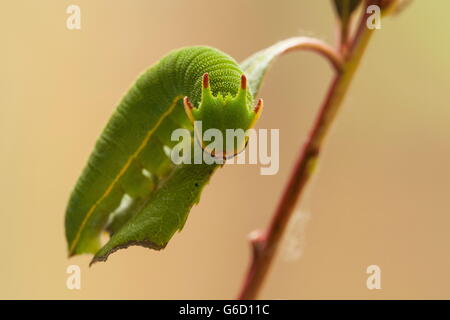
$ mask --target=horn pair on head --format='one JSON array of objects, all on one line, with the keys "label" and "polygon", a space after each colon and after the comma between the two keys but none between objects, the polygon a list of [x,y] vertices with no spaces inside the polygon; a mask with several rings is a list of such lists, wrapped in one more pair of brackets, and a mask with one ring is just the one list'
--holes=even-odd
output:
[{"label": "horn pair on head", "polygon": [[[259,99],[255,107],[252,106],[253,100],[248,88],[246,75],[242,74],[239,92],[234,96],[229,95],[223,96],[219,92],[216,97],[212,95],[208,72],[202,75],[202,93],[200,103],[198,107],[194,107],[188,97],[184,97],[184,107],[188,117],[193,122],[198,121],[202,121],[202,130],[203,132],[209,129],[217,129],[221,131],[222,137],[226,138],[226,129],[236,130],[241,129],[245,131],[253,127],[255,123],[259,118],[263,108],[263,100]],[[225,158],[233,157],[244,149],[247,143],[248,137],[244,137],[243,141],[236,141],[232,147],[225,146],[224,150],[215,150],[213,155]],[[206,145],[211,142],[198,141],[205,151]],[[198,134],[196,136],[201,139],[202,135]]]}]

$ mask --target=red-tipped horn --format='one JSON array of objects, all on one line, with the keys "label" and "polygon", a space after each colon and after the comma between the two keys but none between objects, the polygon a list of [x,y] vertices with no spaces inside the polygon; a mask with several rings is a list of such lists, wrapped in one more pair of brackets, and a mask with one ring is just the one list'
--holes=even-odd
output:
[{"label": "red-tipped horn", "polygon": [[195,121],[194,117],[193,116],[192,111],[194,107],[187,96],[186,95],[183,99],[184,108],[187,115],[189,119],[193,122]]},{"label": "red-tipped horn", "polygon": [[192,104],[187,96],[185,96],[183,100],[183,101],[185,108],[187,108],[191,110],[194,108]]},{"label": "red-tipped horn", "polygon": [[205,89],[209,87],[209,77],[208,73],[204,73],[202,79],[203,88],[205,88]]},{"label": "red-tipped horn", "polygon": [[263,107],[263,100],[260,98],[257,103],[256,108],[255,106],[254,112],[257,114],[261,112]]},{"label": "red-tipped horn", "polygon": [[247,79],[245,75],[243,74],[242,73],[241,80],[241,88],[242,90],[246,90],[247,88]]}]

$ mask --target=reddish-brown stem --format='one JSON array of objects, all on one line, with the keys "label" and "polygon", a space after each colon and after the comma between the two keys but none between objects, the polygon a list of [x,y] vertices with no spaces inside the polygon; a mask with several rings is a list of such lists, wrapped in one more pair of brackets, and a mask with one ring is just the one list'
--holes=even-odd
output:
[{"label": "reddish-brown stem", "polygon": [[339,27],[340,25],[339,32],[339,46],[341,55],[345,56],[347,54],[349,47],[348,49],[349,44],[348,40],[351,24],[351,16],[350,16],[345,19],[339,20]]},{"label": "reddish-brown stem", "polygon": [[[312,174],[325,137],[336,115],[362,56],[372,33],[366,26],[368,16],[365,9],[358,27],[348,49],[341,67],[337,70],[332,82],[308,137],[298,156],[293,169],[268,228],[262,232],[255,232],[251,233],[252,258],[238,299],[256,299],[269,269],[281,239],[304,188]],[[371,4],[377,4],[378,0],[367,0],[364,9]]]},{"label": "reddish-brown stem", "polygon": [[342,67],[342,60],[341,55],[332,48],[322,41],[318,39],[307,37],[299,37],[297,38],[290,39],[286,42],[288,45],[285,50],[281,50],[280,54],[285,54],[294,51],[302,50],[307,51],[311,51],[324,57],[333,67],[336,72],[340,71]]}]

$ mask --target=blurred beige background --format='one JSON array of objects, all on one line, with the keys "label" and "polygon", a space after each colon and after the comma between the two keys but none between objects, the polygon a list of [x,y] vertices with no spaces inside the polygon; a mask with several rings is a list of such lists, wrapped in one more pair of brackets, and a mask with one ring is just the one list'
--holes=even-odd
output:
[{"label": "blurred beige background", "polygon": [[[332,75],[329,67],[321,58],[309,53],[294,53],[279,60],[270,72],[261,94],[266,104],[259,128],[280,128],[281,149],[279,174],[261,177],[257,166],[229,166],[218,172],[205,190],[200,204],[193,209],[183,232],[176,235],[163,252],[136,247],[113,254],[107,262],[88,268],[89,255],[67,259],[63,226],[65,206],[70,192],[100,132],[118,101],[139,73],[173,48],[203,43],[217,47],[241,60],[258,50],[290,36],[310,35],[334,42],[334,15],[330,1],[298,0],[264,1],[253,0],[235,1],[162,0],[156,1],[57,0],[27,1],[4,1],[0,17],[2,48],[0,52],[0,212],[1,216],[0,249],[0,298],[115,299],[234,298],[238,290],[249,259],[248,233],[267,224],[291,167],[297,150],[302,143]],[[316,176],[299,209],[310,217],[307,222],[293,225],[266,283],[260,298],[280,299],[341,298],[383,299],[388,298],[450,298],[450,166],[450,59],[449,20],[450,2],[446,0],[416,0],[402,15],[382,20],[382,29],[376,32],[329,139]],[[82,290],[73,292],[66,288],[66,267],[76,263],[82,268]],[[70,3],[81,6],[81,31],[67,31],[65,10]],[[382,268],[382,290],[366,289],[366,268],[373,263]]]}]

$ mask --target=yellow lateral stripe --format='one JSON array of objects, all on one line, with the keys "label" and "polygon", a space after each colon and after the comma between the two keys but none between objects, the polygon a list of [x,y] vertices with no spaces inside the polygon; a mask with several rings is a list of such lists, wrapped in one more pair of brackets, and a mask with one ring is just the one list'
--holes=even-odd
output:
[{"label": "yellow lateral stripe", "polygon": [[168,110],[164,113],[153,128],[149,130],[145,138],[141,144],[135,152],[130,156],[125,164],[111,183],[100,198],[91,206],[82,222],[82,223],[70,247],[70,253],[72,253],[79,241],[82,232],[86,224],[90,217],[93,213],[97,206],[110,194],[112,190],[119,180],[125,173],[133,161],[148,143],[151,137],[158,128],[162,122],[172,112],[175,107],[177,103],[183,96],[178,96],[174,98]]}]

